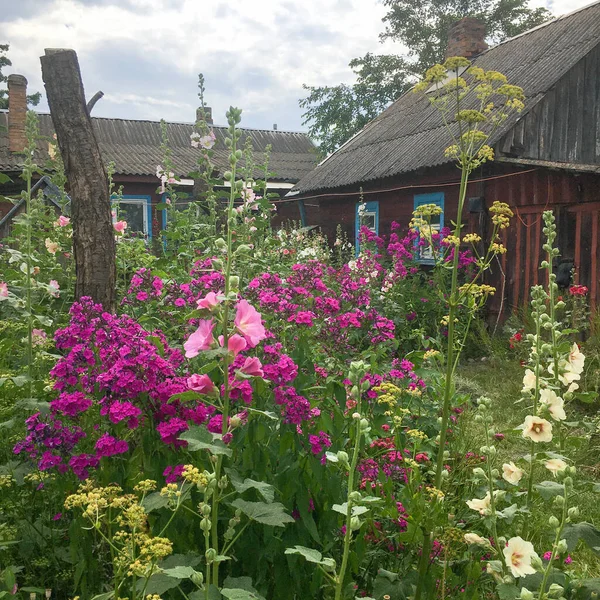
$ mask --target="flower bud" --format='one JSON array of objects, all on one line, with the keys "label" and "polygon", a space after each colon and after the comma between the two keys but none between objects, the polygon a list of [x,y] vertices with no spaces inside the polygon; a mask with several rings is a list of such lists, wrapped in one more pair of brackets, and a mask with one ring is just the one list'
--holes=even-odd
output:
[{"label": "flower bud", "polygon": [[203,503],[201,506],[201,511],[202,515],[206,516],[206,517],[210,516],[211,512],[211,507],[209,504]]},{"label": "flower bud", "polygon": [[212,563],[215,559],[217,555],[216,549],[212,548],[208,548],[205,553],[205,557],[208,564]]},{"label": "flower bud", "polygon": [[242,419],[236,415],[237,416],[232,416],[230,419],[230,424],[231,428],[236,428],[242,423]]},{"label": "flower bud", "polygon": [[568,549],[567,541],[565,539],[561,539],[558,543],[557,548],[557,550],[559,554],[563,554],[567,553]]},{"label": "flower bud", "polygon": [[230,171],[225,171],[223,175],[224,180],[227,181],[231,181],[232,177],[232,172]]},{"label": "flower bud", "polygon": [[353,516],[351,519],[350,524],[350,528],[354,531],[355,531],[361,528],[362,523],[358,516]]},{"label": "flower bud", "polygon": [[200,527],[205,533],[211,530],[211,520],[205,517],[201,520],[200,525]]},{"label": "flower bud", "polygon": [[361,418],[361,417],[360,413],[356,412],[355,411],[352,415],[352,418],[355,420],[360,420]]},{"label": "flower bud", "polygon": [[348,454],[344,451],[338,451],[337,453],[337,457],[339,462],[344,464],[348,464],[349,458]]},{"label": "flower bud", "polygon": [[563,496],[559,495],[554,498],[554,503],[557,507],[561,507],[564,506],[565,502],[565,498]]},{"label": "flower bud", "polygon": [[204,581],[204,577],[202,573],[197,571],[194,571],[190,578],[193,583],[198,587],[202,586]]},{"label": "flower bud", "polygon": [[542,561],[540,557],[536,555],[533,555],[531,559],[531,564],[536,570],[537,571],[542,571],[544,570],[544,566]]},{"label": "flower bud", "polygon": [[549,521],[548,520],[550,527],[551,527],[555,529],[559,527],[560,526],[560,522],[559,521],[554,515],[550,516]]},{"label": "flower bud", "polygon": [[234,290],[238,290],[239,288],[239,281],[240,281],[239,277],[234,275],[229,277],[230,287]]},{"label": "flower bud", "polygon": [[523,587],[522,589],[521,587],[520,598],[522,600],[534,600],[534,596],[533,592],[529,591],[527,588]]},{"label": "flower bud", "polygon": [[362,497],[360,492],[356,491],[353,491],[349,496],[349,500],[353,502],[358,502],[360,501]]},{"label": "flower bud", "polygon": [[360,426],[363,431],[369,428],[369,423],[367,419],[363,418],[360,421]]},{"label": "flower bud", "polygon": [[579,515],[579,508],[576,506],[574,506],[568,509],[568,516],[571,518],[577,518]]},{"label": "flower bud", "polygon": [[473,469],[473,475],[478,478],[485,478],[486,476],[485,472],[482,468],[478,467],[477,467]]},{"label": "flower bud", "polygon": [[227,244],[225,240],[222,238],[218,238],[218,239],[214,241],[214,243],[217,249],[221,250],[225,250],[227,248]]},{"label": "flower bud", "polygon": [[548,596],[551,598],[560,598],[564,592],[564,588],[558,584],[556,583],[552,583],[549,588],[548,591]]}]

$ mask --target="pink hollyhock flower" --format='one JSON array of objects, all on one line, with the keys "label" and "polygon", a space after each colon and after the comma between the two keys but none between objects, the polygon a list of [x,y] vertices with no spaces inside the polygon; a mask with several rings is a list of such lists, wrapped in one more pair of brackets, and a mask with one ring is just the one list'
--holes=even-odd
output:
[{"label": "pink hollyhock flower", "polygon": [[234,323],[239,332],[243,335],[250,347],[254,347],[262,340],[266,337],[265,329],[261,321],[261,314],[245,300],[240,300],[237,305],[237,310]]},{"label": "pink hollyhock flower", "polygon": [[258,377],[263,377],[264,373],[262,369],[262,365],[260,360],[256,357],[247,357],[243,365],[239,370],[243,373],[249,376]]},{"label": "pink hollyhock flower", "polygon": [[[228,351],[232,352],[234,356],[236,356],[247,347],[246,340],[241,336],[237,334],[233,334],[228,340]],[[218,339],[220,345],[223,346],[224,344],[224,337],[220,335]]]},{"label": "pink hollyhock flower", "polygon": [[33,345],[39,345],[43,344],[46,340],[47,339],[47,335],[45,331],[41,329],[36,329],[35,327],[32,331],[32,341]]},{"label": "pink hollyhock flower", "polygon": [[187,384],[190,390],[196,391],[201,394],[212,394],[217,389],[208,375],[204,374],[203,375],[193,374],[187,380]]},{"label": "pink hollyhock flower", "polygon": [[56,254],[60,247],[58,243],[54,242],[50,239],[46,238],[45,242],[45,246],[46,246],[48,252],[54,255]]},{"label": "pink hollyhock flower", "polygon": [[113,224],[113,225],[116,232],[120,233],[124,233],[124,232],[127,227],[127,222],[125,221],[118,221]]},{"label": "pink hollyhock flower", "polygon": [[70,218],[60,215],[58,219],[55,224],[55,225],[60,227],[64,227],[70,224]]},{"label": "pink hollyhock flower", "polygon": [[206,309],[211,310],[221,302],[216,293],[214,292],[209,292],[204,298],[197,301],[197,307],[200,309]]},{"label": "pink hollyhock flower", "polygon": [[0,301],[4,301],[4,300],[8,299],[9,295],[8,287],[6,283],[4,282],[0,282]]},{"label": "pink hollyhock flower", "polygon": [[59,293],[60,287],[57,281],[55,280],[51,280],[48,285],[48,291],[51,296],[55,297],[59,297]]},{"label": "pink hollyhock flower", "polygon": [[186,351],[185,356],[188,358],[192,358],[198,355],[201,350],[208,350],[214,342],[214,339],[212,333],[214,326],[214,322],[212,320],[200,320],[198,329],[193,333],[190,336],[184,344],[184,348]]}]

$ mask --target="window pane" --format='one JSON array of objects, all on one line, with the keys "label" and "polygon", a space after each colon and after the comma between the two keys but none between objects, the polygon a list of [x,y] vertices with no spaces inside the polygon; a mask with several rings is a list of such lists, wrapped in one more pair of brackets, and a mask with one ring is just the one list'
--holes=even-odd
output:
[{"label": "window pane", "polygon": [[147,233],[144,228],[144,217],[145,205],[141,203],[130,203],[122,202],[119,207],[119,217],[127,222],[128,231],[146,234]]},{"label": "window pane", "polygon": [[376,215],[373,213],[364,213],[361,220],[362,222],[362,226],[366,227],[372,231],[376,231]]}]

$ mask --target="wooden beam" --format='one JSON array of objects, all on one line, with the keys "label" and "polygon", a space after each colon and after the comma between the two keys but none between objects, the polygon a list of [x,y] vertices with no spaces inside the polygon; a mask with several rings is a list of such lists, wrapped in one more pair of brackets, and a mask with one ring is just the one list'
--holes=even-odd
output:
[{"label": "wooden beam", "polygon": [[69,186],[72,204],[73,244],[76,269],[76,280],[75,295],[76,299],[86,296],[101,304],[107,312],[115,309],[116,251],[115,234],[112,221],[107,175],[86,105],[82,80],[76,53],[69,49],[45,49],[45,55],[41,57],[42,75],[52,119]]}]

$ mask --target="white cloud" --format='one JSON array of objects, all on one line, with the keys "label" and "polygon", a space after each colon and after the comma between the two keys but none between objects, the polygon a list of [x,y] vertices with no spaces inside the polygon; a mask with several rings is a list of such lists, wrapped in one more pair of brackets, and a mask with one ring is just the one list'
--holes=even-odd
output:
[{"label": "white cloud", "polygon": [[[32,90],[43,90],[39,59],[46,47],[69,47],[77,51],[88,96],[100,88],[107,94],[94,110],[97,115],[192,121],[196,104],[196,75],[200,70],[207,75],[207,103],[213,107],[217,122],[223,122],[224,112],[230,104],[244,107],[248,126],[269,126],[276,119],[281,128],[299,128],[301,111],[296,102],[305,95],[301,84],[330,85],[354,80],[348,65],[350,59],[370,51],[378,53],[403,51],[396,43],[379,44],[378,39],[386,9],[379,0],[156,0],[34,0],[35,11],[13,8],[9,17],[2,23],[3,39],[11,44],[10,55],[14,71],[26,75]],[[589,0],[546,0],[558,14],[583,6]],[[531,0],[539,5],[545,0]]]}]

